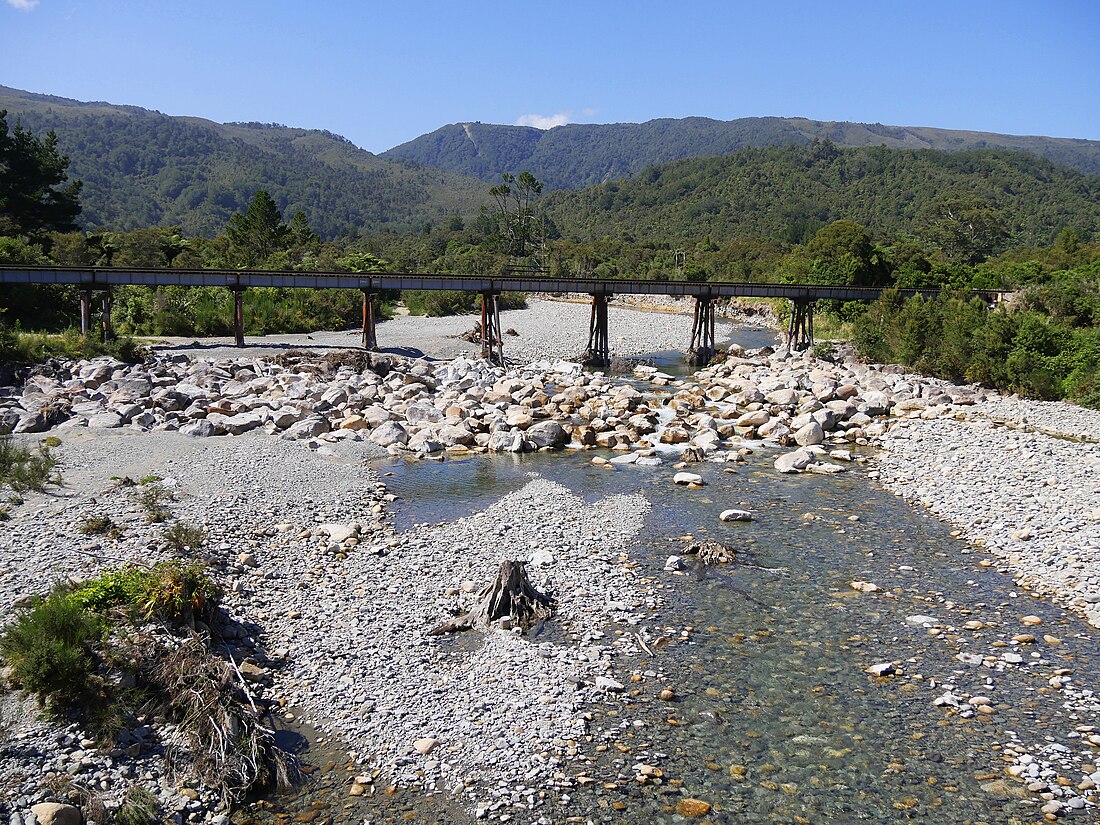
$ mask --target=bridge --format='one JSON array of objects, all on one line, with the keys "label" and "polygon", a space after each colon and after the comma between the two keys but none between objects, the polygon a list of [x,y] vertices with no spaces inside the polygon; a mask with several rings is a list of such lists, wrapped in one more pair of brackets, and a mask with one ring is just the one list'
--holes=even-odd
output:
[{"label": "bridge", "polygon": [[[77,285],[80,289],[81,332],[92,334],[94,293],[102,294],[102,330],[105,337],[111,337],[111,289],[117,285],[217,287],[229,289],[234,296],[233,327],[236,346],[244,346],[243,292],[252,287],[311,289],[353,289],[362,292],[362,346],[369,350],[377,349],[378,294],[384,290],[453,290],[481,293],[481,357],[504,363],[498,296],[504,291],[589,294],[592,298],[586,362],[603,367],[611,361],[607,306],[613,295],[659,295],[695,298],[688,355],[694,363],[707,363],[715,353],[715,301],[731,297],[788,299],[793,305],[787,332],[787,344],[801,351],[813,345],[813,307],[816,300],[874,301],[888,288],[797,284],[636,280],[626,279],[554,278],[540,272],[508,275],[504,277],[399,273],[348,273],[245,270],[89,268],[0,266],[0,285],[23,284]],[[1004,293],[994,290],[980,290],[969,293],[990,303],[998,303]],[[902,297],[939,295],[939,289],[897,289]]]}]

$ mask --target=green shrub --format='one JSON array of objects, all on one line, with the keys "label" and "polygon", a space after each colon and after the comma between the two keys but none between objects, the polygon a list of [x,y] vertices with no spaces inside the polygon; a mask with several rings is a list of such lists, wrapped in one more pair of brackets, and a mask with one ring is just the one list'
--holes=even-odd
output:
[{"label": "green shrub", "polygon": [[0,436],[0,484],[5,484],[17,493],[44,490],[47,484],[60,483],[54,474],[57,463],[48,446],[41,444],[34,449],[13,442],[9,435]]},{"label": "green shrub", "polygon": [[118,528],[109,516],[92,516],[82,521],[79,530],[80,533],[86,535],[92,535],[117,534]]},{"label": "green shrub", "polygon": [[160,483],[154,475],[142,480],[137,497],[139,503],[145,512],[147,520],[151,523],[162,523],[168,520],[171,514],[166,502],[174,501],[174,497],[171,491]]},{"label": "green shrub", "polygon": [[181,553],[186,550],[197,551],[205,540],[204,530],[200,527],[182,522],[176,522],[165,529],[163,535],[164,542],[169,549],[177,553]]},{"label": "green shrub", "polygon": [[206,574],[202,566],[196,563],[182,563],[178,561],[166,561],[151,567],[128,565],[104,573],[95,579],[82,584],[69,595],[69,599],[78,606],[101,613],[119,608],[137,613],[147,619],[157,617],[167,621],[189,621],[193,616],[206,617],[211,613],[221,597],[221,591]]},{"label": "green shrub", "polygon": [[70,704],[81,701],[91,690],[90,682],[95,664],[91,649],[102,633],[102,625],[99,618],[68,597],[62,588],[55,588],[47,599],[19,616],[0,636],[0,653],[12,668],[16,679],[26,692],[34,693],[41,699],[61,704]]},{"label": "green shrub", "polygon": [[159,803],[156,796],[144,788],[137,786],[132,786],[127,791],[123,802],[114,814],[115,825],[155,825],[159,820]]},{"label": "green shrub", "polygon": [[138,607],[141,603],[149,573],[148,569],[130,565],[107,571],[96,578],[81,584],[69,594],[69,599],[80,607],[101,613],[117,607]]}]

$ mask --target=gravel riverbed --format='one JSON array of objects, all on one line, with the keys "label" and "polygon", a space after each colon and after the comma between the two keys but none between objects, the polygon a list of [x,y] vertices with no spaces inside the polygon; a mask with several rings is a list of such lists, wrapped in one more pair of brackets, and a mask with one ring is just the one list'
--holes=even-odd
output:
[{"label": "gravel riverbed", "polygon": [[[618,451],[617,463],[674,461],[683,448],[706,460],[735,463],[745,444],[767,439],[797,448],[775,464],[780,471],[841,472],[850,464],[850,446],[880,446],[871,466],[889,489],[925,506],[988,549],[1026,585],[1100,622],[1100,490],[1099,413],[1064,405],[1037,404],[873,367],[831,364],[787,353],[734,358],[682,382],[651,370],[637,375],[662,397],[658,405],[636,389],[553,362],[583,349],[588,307],[560,302],[538,302],[501,320],[519,333],[507,350],[516,360],[545,359],[543,365],[510,371],[461,359],[450,365],[395,361],[379,373],[355,362],[277,364],[264,358],[297,346],[339,347],[354,344],[355,333],[325,333],[260,343],[246,351],[171,343],[150,367],[92,363],[58,377],[42,376],[0,397],[0,412],[29,440],[46,431],[59,436],[64,487],[15,507],[0,536],[0,605],[4,609],[59,578],[88,576],[119,561],[159,559],[165,552],[131,491],[114,480],[157,474],[174,494],[173,515],[205,528],[206,551],[225,586],[227,610],[253,628],[242,640],[261,676],[261,692],[281,713],[308,720],[348,744],[365,768],[356,783],[366,793],[378,777],[450,794],[474,817],[506,807],[539,822],[544,799],[561,799],[578,780],[570,765],[590,704],[622,688],[612,677],[617,657],[635,653],[661,601],[632,570],[629,553],[651,501],[612,494],[592,504],[539,477],[478,514],[397,533],[387,519],[388,490],[365,460],[388,453],[440,458],[451,453],[599,446]],[[25,703],[10,692],[1,705],[0,783],[13,821],[30,825],[29,806],[53,796],[44,783],[50,774],[76,776],[115,803],[135,780],[155,789],[164,807],[191,821],[223,821],[214,797],[171,776],[153,743],[135,750],[97,748],[77,730],[35,720]],[[426,631],[466,606],[504,556],[525,560],[534,584],[557,598],[558,614],[543,641],[503,630],[436,639]],[[682,316],[612,310],[612,349],[622,355],[682,347],[690,321]],[[471,318],[388,321],[378,329],[381,343],[441,359],[474,349],[450,336],[469,330]],[[124,529],[119,539],[92,540],[78,532],[83,519],[103,513]]]}]

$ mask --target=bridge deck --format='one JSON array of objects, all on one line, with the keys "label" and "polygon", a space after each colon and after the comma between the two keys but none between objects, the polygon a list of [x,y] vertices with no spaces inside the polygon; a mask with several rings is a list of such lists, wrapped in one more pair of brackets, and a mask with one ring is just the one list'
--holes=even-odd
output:
[{"label": "bridge deck", "polygon": [[[255,287],[358,289],[373,292],[385,289],[412,290],[455,290],[498,293],[502,291],[540,292],[571,292],[604,295],[624,294],[682,296],[700,298],[750,297],[801,300],[837,299],[842,300],[875,300],[886,288],[793,284],[726,282],[665,281],[622,279],[555,278],[537,275],[494,277],[392,273],[353,274],[328,272],[286,272],[274,271],[37,267],[0,266],[0,284],[73,284],[95,289],[104,289],[116,285],[173,286],[217,286],[237,289]],[[940,292],[936,289],[898,289],[900,295],[907,297],[919,294],[930,298]],[[986,300],[996,301],[1001,292],[981,289],[972,293]]]}]

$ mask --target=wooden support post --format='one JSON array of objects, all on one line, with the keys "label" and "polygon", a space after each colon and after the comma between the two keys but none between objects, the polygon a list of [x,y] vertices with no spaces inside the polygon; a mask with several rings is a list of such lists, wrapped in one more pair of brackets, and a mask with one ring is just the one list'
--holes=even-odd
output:
[{"label": "wooden support post", "polygon": [[704,365],[710,362],[716,352],[715,321],[715,311],[713,299],[709,297],[700,296],[695,299],[691,337],[688,351],[689,361],[694,365]]},{"label": "wooden support post", "polygon": [[481,294],[481,340],[482,348],[481,357],[495,364],[504,365],[503,342],[501,334],[498,293],[484,290]]},{"label": "wooden support post", "polygon": [[244,334],[243,299],[244,287],[230,287],[234,297],[233,323],[234,337],[236,346],[241,347],[245,346]]},{"label": "wooden support post", "polygon": [[593,293],[592,297],[589,338],[587,348],[582,359],[585,364],[591,366],[605,368],[610,365],[610,346],[609,339],[608,306],[610,295],[603,293]]},{"label": "wooden support post", "polygon": [[86,337],[91,335],[93,290],[89,285],[81,289],[79,298],[80,320],[80,330],[82,335]]},{"label": "wooden support post", "polygon": [[115,336],[111,319],[113,300],[112,290],[109,286],[103,293],[102,302],[102,326],[103,342],[106,343],[114,339]]},{"label": "wooden support post", "polygon": [[374,293],[367,289],[363,289],[362,318],[362,347],[368,351],[377,351],[376,325],[376,306]]},{"label": "wooden support post", "polygon": [[806,298],[799,299],[792,299],[792,311],[788,328],[787,341],[788,348],[795,351],[804,351],[814,344],[813,331],[813,300]]}]

